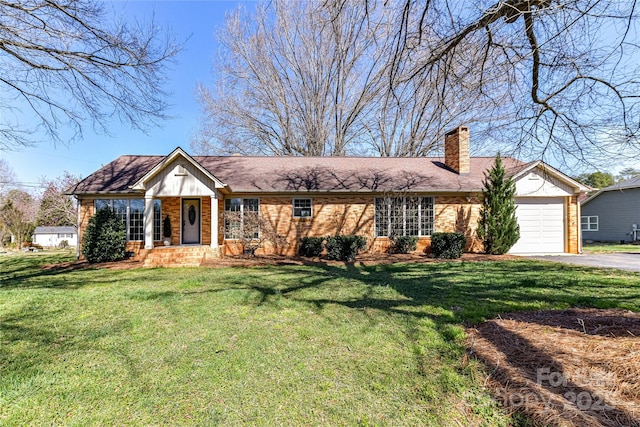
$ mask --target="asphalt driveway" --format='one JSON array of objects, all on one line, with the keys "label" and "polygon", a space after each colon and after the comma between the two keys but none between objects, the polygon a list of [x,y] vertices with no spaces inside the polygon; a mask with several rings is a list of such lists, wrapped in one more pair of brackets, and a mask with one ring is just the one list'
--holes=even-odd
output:
[{"label": "asphalt driveway", "polygon": [[632,271],[640,271],[640,252],[635,253],[627,252],[625,253],[591,254],[575,255],[558,255],[532,256],[531,258],[542,260],[595,267],[614,268]]}]

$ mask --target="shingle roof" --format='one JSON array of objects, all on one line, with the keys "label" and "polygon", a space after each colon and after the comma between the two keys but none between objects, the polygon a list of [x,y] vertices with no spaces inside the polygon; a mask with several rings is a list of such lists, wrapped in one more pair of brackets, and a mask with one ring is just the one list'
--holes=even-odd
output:
[{"label": "shingle roof", "polygon": [[[193,159],[226,185],[229,191],[237,193],[272,192],[369,192],[400,191],[481,191],[485,172],[493,165],[494,157],[476,157],[470,159],[470,174],[460,176],[444,165],[442,158],[327,157],[262,157],[240,156],[194,156]],[[141,156],[123,155],[95,172],[67,192],[72,194],[133,193],[130,188],[158,163],[163,160],[165,156]],[[526,164],[512,158],[503,158],[504,165],[512,174]]]},{"label": "shingle roof", "polygon": [[619,190],[635,188],[640,188],[640,175],[632,178],[615,184],[608,187],[603,188],[602,191],[606,191]]},{"label": "shingle roof", "polygon": [[47,234],[68,233],[77,233],[77,228],[74,226],[39,226],[34,229],[34,234]]}]

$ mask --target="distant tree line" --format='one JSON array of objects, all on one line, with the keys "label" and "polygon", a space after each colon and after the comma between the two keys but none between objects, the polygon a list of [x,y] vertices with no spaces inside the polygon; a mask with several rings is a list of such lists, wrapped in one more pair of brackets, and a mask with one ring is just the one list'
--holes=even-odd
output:
[{"label": "distant tree line", "polygon": [[76,225],[77,219],[77,207],[72,197],[63,193],[71,186],[78,182],[79,178],[66,172],[60,177],[50,180],[41,177],[40,184],[41,192],[32,193],[15,187],[15,174],[5,160],[0,159],[0,248],[10,242],[12,235],[17,248],[21,247],[22,243],[30,240],[36,226],[69,226]]},{"label": "distant tree line", "polygon": [[612,185],[618,182],[621,182],[635,177],[640,175],[640,170],[628,167],[622,170],[615,176],[611,173],[607,172],[597,171],[589,173],[584,173],[574,177],[578,181],[595,189],[601,189]]}]

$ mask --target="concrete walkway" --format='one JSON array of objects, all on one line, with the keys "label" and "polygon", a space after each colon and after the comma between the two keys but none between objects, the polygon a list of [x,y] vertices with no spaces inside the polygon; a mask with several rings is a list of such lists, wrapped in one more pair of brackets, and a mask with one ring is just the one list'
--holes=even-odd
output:
[{"label": "concrete walkway", "polygon": [[640,272],[640,252],[634,253],[627,253],[590,254],[576,255],[555,255],[531,256],[530,258],[548,261],[558,262],[586,266],[608,268],[614,268],[632,271],[636,271]]}]

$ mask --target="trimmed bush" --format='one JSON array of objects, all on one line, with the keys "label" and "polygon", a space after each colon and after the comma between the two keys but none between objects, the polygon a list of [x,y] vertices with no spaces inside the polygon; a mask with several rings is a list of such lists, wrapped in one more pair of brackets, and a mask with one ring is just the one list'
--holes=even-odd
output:
[{"label": "trimmed bush", "polygon": [[415,251],[417,247],[418,237],[414,236],[393,236],[389,238],[391,243],[390,248],[390,253],[396,253],[407,254],[407,253]]},{"label": "trimmed bush", "polygon": [[322,253],[324,237],[303,237],[300,242],[299,253],[301,256],[308,257],[318,257]]},{"label": "trimmed bush", "polygon": [[94,216],[89,219],[88,225],[83,237],[82,249],[82,253],[89,263],[115,261],[125,258],[125,250],[126,236],[125,227],[123,223],[110,208],[102,208]]},{"label": "trimmed bush", "polygon": [[466,243],[466,238],[463,233],[455,232],[449,233],[433,233],[431,239],[431,251],[434,257],[448,259],[456,259],[462,256]]},{"label": "trimmed bush", "polygon": [[366,247],[366,238],[362,236],[350,235],[339,235],[335,236],[331,236],[327,237],[325,246],[327,250],[327,258],[331,260],[353,261],[357,255],[359,251]]}]

